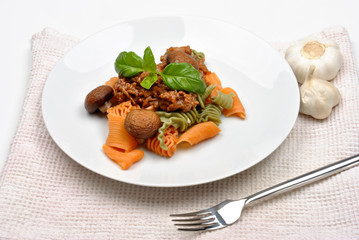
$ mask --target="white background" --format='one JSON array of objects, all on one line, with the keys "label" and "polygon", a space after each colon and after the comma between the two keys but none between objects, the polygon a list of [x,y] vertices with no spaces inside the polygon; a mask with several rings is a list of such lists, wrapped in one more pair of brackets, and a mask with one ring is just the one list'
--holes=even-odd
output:
[{"label": "white background", "polygon": [[119,0],[63,0],[59,1],[41,0],[0,0],[0,28],[1,32],[0,57],[1,78],[0,83],[0,170],[6,161],[10,148],[22,111],[22,107],[29,81],[29,74],[31,66],[31,38],[33,34],[39,32],[46,27],[51,27],[60,32],[70,34],[82,39],[102,29],[132,18],[168,14],[195,15],[220,19],[237,25],[244,28],[270,42],[277,41],[292,41],[320,31],[324,28],[341,25],[347,29],[350,35],[355,57],[359,60],[359,16],[358,12],[359,2],[354,0],[343,0],[339,1],[329,0],[273,0],[269,1],[261,0],[244,1],[214,0],[201,1],[191,0],[179,0],[175,1],[167,0],[129,0],[125,1]]}]

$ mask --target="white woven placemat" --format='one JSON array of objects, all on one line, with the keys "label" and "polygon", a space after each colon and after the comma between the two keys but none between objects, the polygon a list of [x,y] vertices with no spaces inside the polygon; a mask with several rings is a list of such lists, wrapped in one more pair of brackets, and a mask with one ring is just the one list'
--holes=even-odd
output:
[{"label": "white woven placemat", "polygon": [[[49,135],[43,123],[41,112],[41,96],[43,87],[51,70],[64,53],[76,43],[77,39],[48,28],[33,36],[32,43],[33,65],[31,70],[29,87],[23,108],[23,113],[0,179],[0,239],[7,239],[359,239],[359,167],[353,168],[324,180],[258,204],[244,210],[242,218],[232,226],[218,231],[203,233],[188,233],[176,231],[168,215],[175,212],[184,212],[206,208],[227,199],[236,199],[335,161],[359,153],[359,79],[353,59],[349,35],[343,27],[324,29],[319,35],[332,39],[338,43],[344,56],[344,64],[337,77],[333,82],[342,94],[341,102],[328,119],[320,121],[300,115],[291,133],[279,148],[262,162],[246,171],[220,181],[197,186],[178,188],[155,188],[136,186],[111,180],[96,174],[84,168],[71,159],[58,148]],[[288,43],[279,43],[275,45],[282,54]]]}]

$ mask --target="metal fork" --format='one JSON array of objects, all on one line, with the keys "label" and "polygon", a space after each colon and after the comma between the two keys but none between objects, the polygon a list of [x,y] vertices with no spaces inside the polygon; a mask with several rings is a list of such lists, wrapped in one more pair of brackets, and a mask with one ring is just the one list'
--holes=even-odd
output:
[{"label": "metal fork", "polygon": [[342,160],[326,166],[310,172],[284,182],[271,187],[246,197],[239,200],[226,200],[215,206],[204,210],[194,212],[179,214],[172,214],[169,216],[174,217],[175,225],[179,227],[178,230],[191,231],[201,231],[214,230],[226,227],[236,222],[239,218],[244,207],[251,203],[257,202],[257,200],[261,200],[270,196],[288,191],[305,185],[327,177],[354,166],[359,163],[359,155],[356,155]]}]

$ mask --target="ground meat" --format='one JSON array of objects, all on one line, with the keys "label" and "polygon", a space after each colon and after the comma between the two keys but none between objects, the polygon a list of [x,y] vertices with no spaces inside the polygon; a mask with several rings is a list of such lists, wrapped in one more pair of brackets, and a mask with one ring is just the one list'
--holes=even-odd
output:
[{"label": "ground meat", "polygon": [[196,94],[192,93],[188,93],[184,91],[178,91],[169,89],[160,79],[148,90],[144,89],[138,82],[133,80],[134,79],[119,78],[119,81],[114,85],[115,93],[115,97],[121,102],[129,100],[135,105],[140,105],[141,108],[147,108],[151,107],[155,110],[162,110],[170,112],[172,111],[181,110],[184,112],[188,111],[194,108],[198,103],[196,99]]},{"label": "ground meat", "polygon": [[194,108],[198,103],[196,100],[196,96],[195,94],[187,93],[183,91],[168,91],[161,94],[160,93],[160,98],[159,105],[161,109],[167,111],[167,112],[174,111],[174,109],[180,109],[184,112],[186,112]]},{"label": "ground meat", "polygon": [[[146,72],[142,72],[142,73],[131,78],[126,78],[120,77],[118,82],[114,85],[115,93],[115,97],[116,101],[121,102],[130,100],[134,105],[138,105],[142,108],[152,108],[155,110],[163,110],[169,112],[179,110],[186,112],[194,108],[198,105],[198,101],[196,100],[197,94],[174,90],[167,87],[163,82],[161,76],[158,76],[158,80],[152,85],[151,89],[147,90],[143,88],[140,84],[145,77],[150,73]],[[164,55],[160,57],[161,62],[156,67],[157,71],[162,71],[167,66],[166,55],[169,51],[180,50],[191,55],[193,50],[188,46],[183,47],[172,47],[168,49]],[[198,62],[199,70],[202,80],[208,85],[205,78],[205,74],[209,72],[205,64],[203,59],[198,58],[196,55],[192,55],[196,60]]]}]

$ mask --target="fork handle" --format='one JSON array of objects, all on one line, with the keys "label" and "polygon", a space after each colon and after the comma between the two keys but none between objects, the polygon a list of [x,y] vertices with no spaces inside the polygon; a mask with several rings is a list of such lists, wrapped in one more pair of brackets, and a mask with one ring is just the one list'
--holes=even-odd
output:
[{"label": "fork handle", "polygon": [[351,157],[347,158],[326,166],[310,172],[294,178],[268,188],[257,193],[251,195],[246,198],[246,205],[252,202],[274,195],[286,192],[290,190],[298,188],[305,185],[319,180],[335,174],[340,172],[353,166],[359,163],[359,154]]}]

